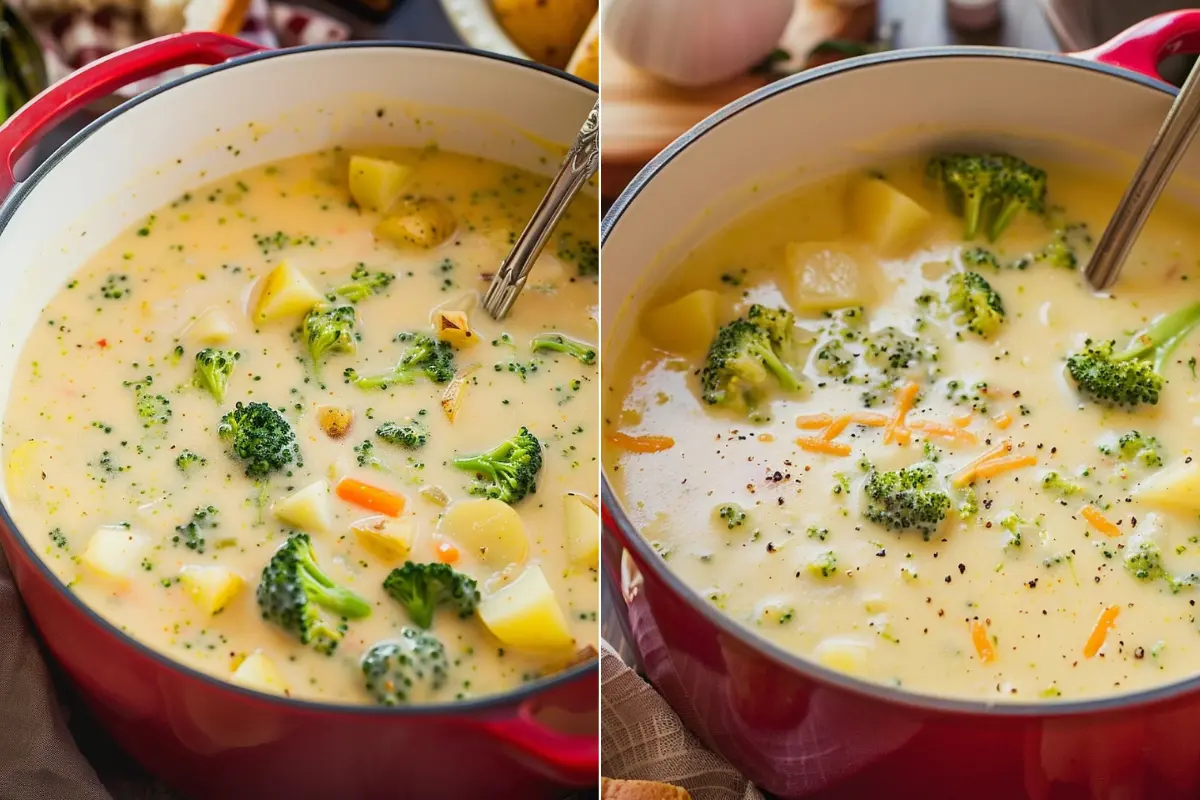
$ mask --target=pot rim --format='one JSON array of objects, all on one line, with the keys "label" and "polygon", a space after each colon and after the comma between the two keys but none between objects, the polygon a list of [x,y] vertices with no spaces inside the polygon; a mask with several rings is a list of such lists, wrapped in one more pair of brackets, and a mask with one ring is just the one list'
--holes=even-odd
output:
[{"label": "pot rim", "polygon": [[[569,684],[599,670],[599,656],[563,671],[530,682],[510,691],[469,700],[410,706],[385,707],[374,705],[324,702],[265,693],[242,687],[174,660],[122,631],[70,592],[39,556],[21,533],[5,504],[0,501],[0,523],[11,531],[22,552],[35,566],[36,570],[94,624],[159,666],[218,690],[229,691],[248,699],[307,712],[354,715],[366,718],[379,717],[467,716],[475,712],[502,710],[523,703],[545,691]],[[0,236],[4,233],[21,202],[59,162],[115,117],[144,102],[177,86],[248,63],[330,50],[370,48],[436,51],[503,63],[532,70],[597,92],[596,85],[557,69],[513,56],[459,45],[393,40],[362,40],[317,44],[281,49],[266,50],[226,61],[171,80],[133,97],[89,123],[49,156],[0,203]]]},{"label": "pot rim", "polygon": [[[1200,692],[1200,674],[1147,690],[1080,700],[1033,703],[954,699],[900,689],[856,678],[823,666],[775,645],[716,609],[665,566],[629,518],[608,477],[607,469],[601,469],[601,501],[620,532],[621,549],[632,551],[641,570],[647,569],[721,633],[778,664],[817,682],[870,699],[923,712],[1012,718],[1033,717],[1066,717],[1113,712],[1170,700],[1184,694]],[[980,58],[1042,62],[1053,66],[1084,70],[1140,85],[1173,97],[1179,92],[1174,86],[1134,71],[1064,54],[1020,49],[971,46],[915,48],[860,56],[797,73],[754,91],[716,111],[675,140],[642,168],[617,198],[601,222],[601,259],[604,243],[641,191],[674,159],[716,127],[754,106],[809,83],[862,69],[906,61],[954,58]]]}]

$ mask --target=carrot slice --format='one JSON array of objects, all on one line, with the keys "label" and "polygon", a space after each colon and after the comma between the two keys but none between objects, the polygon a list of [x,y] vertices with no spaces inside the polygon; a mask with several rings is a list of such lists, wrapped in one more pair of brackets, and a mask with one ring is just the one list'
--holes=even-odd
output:
[{"label": "carrot slice", "polygon": [[999,458],[995,458],[976,468],[975,473],[975,479],[987,479],[1017,469],[1037,465],[1037,458],[1031,455],[1015,455]]},{"label": "carrot slice", "polygon": [[851,448],[849,444],[828,441],[822,438],[808,437],[801,437],[796,439],[796,443],[800,448],[809,452],[838,456],[845,456],[850,454]]},{"label": "carrot slice", "polygon": [[336,489],[337,496],[347,502],[393,517],[398,517],[403,511],[407,502],[404,496],[363,482],[352,478],[344,478],[338,482]]},{"label": "carrot slice", "polygon": [[905,422],[908,413],[912,408],[920,387],[914,382],[909,382],[898,390],[896,394],[896,405],[886,426],[883,440],[885,444],[897,441],[902,444],[908,442],[908,435]]},{"label": "carrot slice", "polygon": [[830,414],[824,413],[809,414],[801,415],[796,418],[796,426],[802,429],[821,429],[830,425],[835,420]]},{"label": "carrot slice", "polygon": [[441,541],[436,548],[436,552],[439,562],[446,564],[452,564],[457,562],[460,557],[460,551],[453,543],[446,541]]},{"label": "carrot slice", "polygon": [[988,634],[986,626],[980,620],[973,620],[970,624],[971,637],[977,654],[980,660],[984,663],[989,663],[995,660],[996,656],[995,650],[992,642]]},{"label": "carrot slice", "polygon": [[1083,652],[1085,658],[1091,658],[1095,656],[1104,644],[1108,633],[1115,625],[1120,609],[1119,605],[1111,605],[1104,609],[1097,619],[1085,644]]},{"label": "carrot slice", "polygon": [[873,412],[857,412],[849,415],[852,422],[859,425],[875,427],[879,427],[886,426],[889,418],[887,415]]},{"label": "carrot slice", "polygon": [[992,417],[992,420],[996,426],[1002,430],[1007,429],[1012,424],[1013,420],[1012,415],[1006,412]]},{"label": "carrot slice", "polygon": [[1122,534],[1121,528],[1104,516],[1104,514],[1096,507],[1089,504],[1082,507],[1080,512],[1087,522],[1098,531],[1103,534],[1110,537],[1116,537]]},{"label": "carrot slice", "polygon": [[774,442],[775,438],[773,434],[767,433],[763,433],[758,435],[758,441],[766,443]]},{"label": "carrot slice", "polygon": [[671,449],[676,444],[672,437],[657,435],[639,435],[635,436],[618,432],[608,436],[608,441],[615,446],[630,452],[647,454],[660,452]]},{"label": "carrot slice", "polygon": [[932,436],[937,436],[973,445],[978,443],[978,437],[973,433],[953,425],[924,419],[907,423],[910,429],[922,431]]},{"label": "carrot slice", "polygon": [[826,429],[821,437],[827,441],[833,441],[849,425],[852,420],[851,415],[844,415],[834,419]]},{"label": "carrot slice", "polygon": [[969,411],[968,413],[953,417],[952,420],[953,424],[961,428],[965,428],[969,426],[972,420],[972,415]]}]

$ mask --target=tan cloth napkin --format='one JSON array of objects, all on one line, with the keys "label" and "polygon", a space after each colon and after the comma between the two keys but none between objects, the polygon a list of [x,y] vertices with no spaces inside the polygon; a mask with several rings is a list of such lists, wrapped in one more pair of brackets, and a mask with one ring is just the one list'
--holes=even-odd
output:
[{"label": "tan cloth napkin", "polygon": [[2,550],[0,550],[0,797],[4,800],[111,800],[110,796],[76,746],[63,718],[49,671],[31,631]]},{"label": "tan cloth napkin", "polygon": [[706,749],[684,725],[663,698],[629,666],[606,641],[602,641],[601,669],[602,719],[601,744],[601,773],[606,777],[623,779],[656,781],[683,787],[697,800],[764,800],[763,794],[724,759]]}]

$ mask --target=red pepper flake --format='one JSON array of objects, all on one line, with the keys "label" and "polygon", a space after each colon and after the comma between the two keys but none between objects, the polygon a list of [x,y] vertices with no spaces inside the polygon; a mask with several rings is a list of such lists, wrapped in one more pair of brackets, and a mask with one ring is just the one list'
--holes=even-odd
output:
[{"label": "red pepper flake", "polygon": [[96,343],[101,349],[105,349],[109,346],[106,338],[100,338]]}]

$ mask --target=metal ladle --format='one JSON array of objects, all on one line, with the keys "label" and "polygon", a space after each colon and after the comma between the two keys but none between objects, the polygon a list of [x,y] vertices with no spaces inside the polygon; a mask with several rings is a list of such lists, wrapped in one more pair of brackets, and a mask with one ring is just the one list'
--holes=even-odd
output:
[{"label": "metal ladle", "polygon": [[483,308],[497,321],[506,317],[525,285],[529,272],[570,203],[583,186],[596,172],[599,166],[599,100],[597,100],[579,133],[531,219],[496,272],[482,301]]},{"label": "metal ladle", "polygon": [[1200,62],[1193,68],[1171,107],[1155,138],[1111,218],[1084,272],[1086,280],[1097,291],[1108,289],[1116,281],[1133,245],[1155,204],[1194,136],[1200,123]]}]

